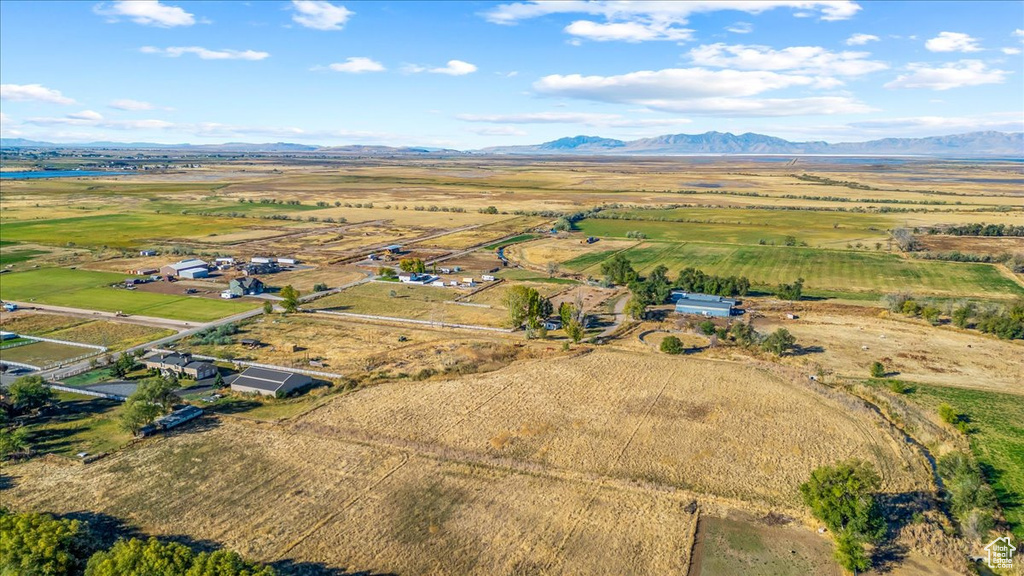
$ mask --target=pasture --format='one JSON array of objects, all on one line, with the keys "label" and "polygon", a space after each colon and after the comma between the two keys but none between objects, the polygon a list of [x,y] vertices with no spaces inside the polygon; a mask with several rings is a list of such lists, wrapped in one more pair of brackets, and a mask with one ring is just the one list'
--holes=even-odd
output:
[{"label": "pasture", "polygon": [[0,286],[0,299],[30,302],[110,312],[122,311],[128,314],[158,317],[181,320],[204,322],[243,312],[256,307],[255,303],[242,300],[225,300],[153,293],[111,288],[111,284],[123,281],[125,276],[121,274],[59,268],[33,270],[5,275]]},{"label": "pasture", "polygon": [[0,359],[7,361],[27,364],[40,367],[46,367],[85,355],[96,355],[101,353],[97,350],[88,348],[40,341],[0,350]]},{"label": "pasture", "polygon": [[423,320],[438,322],[500,326],[505,317],[505,310],[464,306],[450,302],[455,298],[468,292],[463,289],[375,281],[356,286],[314,302],[315,308],[342,312]]},{"label": "pasture", "polygon": [[94,320],[73,316],[45,313],[32,313],[28,311],[20,311],[15,314],[6,313],[0,322],[0,328],[21,334],[44,337],[81,343],[105,346],[113,350],[123,349],[173,334],[173,331],[149,326],[104,320]]},{"label": "pasture", "polygon": [[[1003,274],[996,266],[988,264],[919,260],[870,251],[830,250],[810,248],[770,246],[744,246],[704,243],[645,242],[622,252],[642,274],[659,265],[665,264],[673,275],[683,268],[696,267],[709,274],[746,276],[758,287],[772,288],[779,283],[804,278],[806,289],[840,292],[865,292],[879,294],[910,289],[919,294],[953,297],[975,296],[990,299],[1009,299],[1024,296],[1024,286]],[[582,254],[563,263],[566,269],[600,278],[600,263],[620,251],[606,250]]]}]

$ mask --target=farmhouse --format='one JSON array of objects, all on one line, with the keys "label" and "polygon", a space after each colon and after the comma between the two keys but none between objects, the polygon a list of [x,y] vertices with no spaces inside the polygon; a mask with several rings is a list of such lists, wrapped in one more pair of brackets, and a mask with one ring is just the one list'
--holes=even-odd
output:
[{"label": "farmhouse", "polygon": [[311,384],[313,380],[308,376],[284,371],[253,367],[249,367],[230,383],[232,391],[243,393],[253,393],[268,396],[286,395],[295,390]]},{"label": "farmhouse", "polygon": [[697,314],[705,316],[727,317],[732,315],[736,300],[719,296],[681,291],[673,291],[670,298],[675,304],[675,312],[682,314]]},{"label": "farmhouse", "polygon": [[165,265],[160,269],[160,273],[167,276],[177,276],[187,278],[196,278],[208,276],[208,265],[205,261],[198,259],[187,259],[171,264]]},{"label": "farmhouse", "polygon": [[185,376],[197,380],[213,377],[217,374],[217,369],[211,364],[204,362],[194,361],[190,353],[170,353],[166,354],[156,353],[144,358],[144,365],[149,369],[155,369],[166,375],[173,373],[178,376]]},{"label": "farmhouse", "polygon": [[228,292],[236,296],[255,295],[264,293],[265,287],[262,281],[254,277],[248,276],[238,279],[234,279],[230,281]]}]

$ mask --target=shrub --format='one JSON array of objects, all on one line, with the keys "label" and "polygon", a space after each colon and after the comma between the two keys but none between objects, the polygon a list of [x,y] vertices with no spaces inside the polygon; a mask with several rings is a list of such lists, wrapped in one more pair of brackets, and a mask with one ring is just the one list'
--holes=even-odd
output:
[{"label": "shrub", "polygon": [[668,336],[663,339],[660,345],[660,350],[665,353],[670,354],[681,354],[684,350],[683,344],[679,338],[675,336]]},{"label": "shrub", "polygon": [[870,367],[870,371],[871,377],[876,378],[881,378],[885,376],[886,372],[884,365],[878,361],[874,361]]},{"label": "shrub", "polygon": [[716,327],[714,323],[710,320],[703,320],[698,326],[701,333],[709,336],[715,333]]}]

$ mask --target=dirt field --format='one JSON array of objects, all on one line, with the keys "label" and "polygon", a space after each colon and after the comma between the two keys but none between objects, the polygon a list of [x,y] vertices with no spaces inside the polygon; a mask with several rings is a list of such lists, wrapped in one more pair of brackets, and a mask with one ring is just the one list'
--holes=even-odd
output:
[{"label": "dirt field", "polygon": [[873,310],[860,313],[841,313],[837,310],[816,312],[813,305],[805,305],[797,320],[786,320],[783,313],[769,313],[768,318],[755,320],[755,329],[767,333],[782,325],[793,334],[801,346],[820,350],[798,357],[793,361],[820,365],[841,375],[868,378],[871,362],[880,361],[895,377],[924,383],[1020,394],[1024,394],[1024,361],[1024,343],[1017,341],[1005,341],[976,332],[948,327],[935,328],[922,321],[908,319]]}]

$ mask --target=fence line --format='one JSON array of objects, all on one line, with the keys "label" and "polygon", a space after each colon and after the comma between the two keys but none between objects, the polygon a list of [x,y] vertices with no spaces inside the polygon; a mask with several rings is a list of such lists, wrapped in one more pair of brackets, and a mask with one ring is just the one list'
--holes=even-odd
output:
[{"label": "fence line", "polygon": [[371,315],[317,309],[308,311],[311,312],[360,319],[373,320],[377,320],[407,324],[415,324],[443,328],[453,328],[470,330],[487,331],[503,333],[510,333],[515,331],[511,329],[477,325],[460,324],[403,318]]},{"label": "fence line", "polygon": [[9,365],[22,368],[26,368],[35,371],[43,370],[41,367],[29,364],[11,361],[7,360],[2,360],[3,364]]},{"label": "fence line", "polygon": [[79,388],[75,388],[52,382],[48,382],[47,385],[51,388],[56,390],[89,396],[110,399],[124,402],[128,397],[114,394],[110,394],[92,390]]},{"label": "fence line", "polygon": [[101,352],[105,352],[109,349],[104,346],[87,344],[83,343],[61,340],[36,336],[21,335],[17,335],[22,338],[39,341],[65,345],[71,346],[88,348],[100,351]]}]

